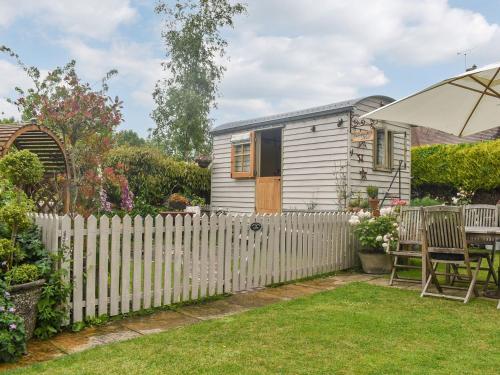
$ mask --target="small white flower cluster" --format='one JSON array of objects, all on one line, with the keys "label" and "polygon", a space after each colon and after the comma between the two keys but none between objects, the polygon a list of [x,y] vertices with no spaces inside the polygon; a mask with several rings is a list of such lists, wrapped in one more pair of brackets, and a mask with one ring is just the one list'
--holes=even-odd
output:
[{"label": "small white flower cluster", "polygon": [[[387,234],[385,234],[382,239],[384,243],[383,242],[382,247],[386,250],[384,251],[388,251],[390,246],[390,242],[395,239],[393,237],[390,233]],[[378,236],[377,239],[378,241]],[[381,237],[380,235],[379,237]]]},{"label": "small white flower cluster", "polygon": [[465,189],[459,189],[455,197],[452,197],[451,200],[454,205],[461,204],[468,204],[471,202],[473,195],[474,197],[474,192],[463,190]]},{"label": "small white flower cluster", "polygon": [[360,224],[361,220],[362,219],[371,218],[372,214],[368,211],[360,210],[360,211],[350,217],[349,222],[352,225],[356,225]]},{"label": "small white flower cluster", "polygon": [[380,209],[380,214],[381,216],[385,216],[392,215],[393,211],[393,207],[384,207]]}]

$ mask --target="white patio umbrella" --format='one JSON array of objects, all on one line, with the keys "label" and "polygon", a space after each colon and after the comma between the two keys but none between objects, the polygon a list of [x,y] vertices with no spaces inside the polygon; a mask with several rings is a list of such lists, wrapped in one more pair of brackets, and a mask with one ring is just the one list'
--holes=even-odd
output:
[{"label": "white patio umbrella", "polygon": [[428,127],[459,136],[465,136],[500,126],[500,63],[469,71],[445,80],[416,93],[361,116],[363,118],[404,123]]}]

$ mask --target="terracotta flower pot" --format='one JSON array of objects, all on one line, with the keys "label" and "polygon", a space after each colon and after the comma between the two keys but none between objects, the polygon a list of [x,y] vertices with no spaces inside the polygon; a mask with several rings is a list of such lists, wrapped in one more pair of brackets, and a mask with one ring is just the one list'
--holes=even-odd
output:
[{"label": "terracotta flower pot", "polygon": [[378,217],[380,216],[379,203],[379,199],[377,198],[369,198],[368,201],[370,208],[374,217]]},{"label": "terracotta flower pot", "polygon": [[42,279],[33,282],[22,284],[14,285],[9,288],[9,291],[11,295],[11,299],[16,309],[16,313],[23,318],[25,324],[26,338],[30,339],[33,335],[35,329],[37,316],[37,304],[41,296],[42,288],[46,281]]},{"label": "terracotta flower pot", "polygon": [[391,272],[392,268],[392,259],[390,255],[385,253],[362,251],[358,252],[362,267],[362,268],[365,273],[372,274],[387,274]]}]

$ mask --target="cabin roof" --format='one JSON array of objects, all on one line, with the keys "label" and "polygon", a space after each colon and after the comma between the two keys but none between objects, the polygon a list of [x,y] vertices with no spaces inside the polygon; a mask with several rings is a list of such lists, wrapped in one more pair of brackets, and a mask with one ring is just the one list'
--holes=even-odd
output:
[{"label": "cabin roof", "polygon": [[500,127],[493,128],[464,137],[460,137],[434,129],[419,126],[417,127],[412,127],[411,140],[412,146],[418,146],[438,144],[453,144],[470,143],[474,142],[499,139],[500,137]]},{"label": "cabin roof", "polygon": [[268,125],[278,124],[284,121],[293,121],[318,116],[345,112],[349,111],[360,102],[371,98],[385,100],[391,102],[395,99],[385,96],[377,95],[363,97],[310,108],[262,117],[245,120],[226,123],[217,126],[211,130],[211,134],[218,134],[236,131],[246,130]]}]

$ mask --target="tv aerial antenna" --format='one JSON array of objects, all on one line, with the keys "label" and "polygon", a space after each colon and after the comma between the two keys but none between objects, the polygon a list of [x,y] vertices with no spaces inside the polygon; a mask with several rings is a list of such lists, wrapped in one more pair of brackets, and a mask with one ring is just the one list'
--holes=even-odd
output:
[{"label": "tv aerial antenna", "polygon": [[457,52],[457,56],[463,56],[464,58],[464,69],[466,72],[468,68],[467,61],[467,56],[471,54],[471,52],[476,48],[471,48],[466,50]]}]

